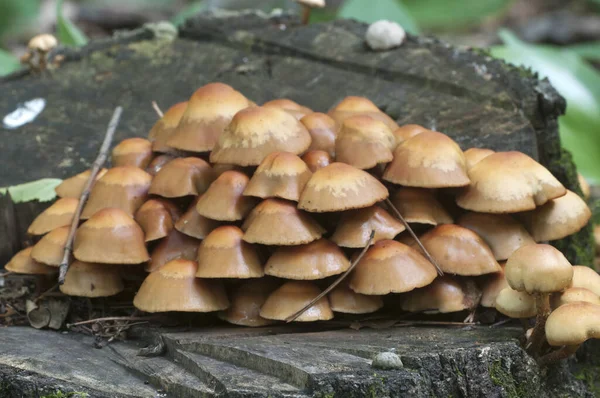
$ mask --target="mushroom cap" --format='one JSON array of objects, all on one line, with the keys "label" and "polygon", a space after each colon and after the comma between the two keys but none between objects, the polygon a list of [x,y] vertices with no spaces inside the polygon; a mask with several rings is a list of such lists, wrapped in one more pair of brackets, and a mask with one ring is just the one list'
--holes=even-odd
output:
[{"label": "mushroom cap", "polygon": [[357,293],[372,295],[380,295],[405,292],[428,285],[434,280],[437,275],[435,267],[429,262],[416,250],[404,244],[391,240],[384,240],[378,242],[369,248],[363,257],[358,263],[355,268],[349,284],[350,288]]},{"label": "mushroom cap", "polygon": [[404,224],[391,215],[379,206],[372,206],[365,208],[346,211],[342,215],[331,238],[331,240],[341,247],[360,248],[365,247],[370,238],[371,231],[375,231],[372,243],[387,239],[394,239],[395,236],[405,230]]},{"label": "mushroom cap", "polygon": [[298,207],[311,212],[329,212],[368,207],[387,198],[389,194],[387,188],[373,176],[364,171],[343,163],[335,162],[315,172],[309,180],[300,196]]},{"label": "mushroom cap", "polygon": [[326,152],[321,150],[310,150],[303,155],[302,159],[306,164],[311,172],[313,173],[320,169],[325,167],[332,163],[333,161],[332,157]]},{"label": "mushroom cap", "polygon": [[528,156],[520,152],[497,152],[486,157],[474,165],[468,172],[472,183],[457,196],[457,204],[462,208],[473,211],[489,213],[511,213],[532,210],[550,200],[564,195],[567,189],[544,167]]},{"label": "mushroom cap", "polygon": [[529,318],[535,316],[537,312],[534,297],[525,292],[521,292],[514,290],[509,287],[506,287],[497,294],[495,305],[496,309],[503,314],[512,318]]},{"label": "mushroom cap", "polygon": [[348,96],[331,109],[327,114],[334,119],[337,123],[341,124],[346,118],[360,114],[365,114],[377,120],[383,121],[387,125],[389,129],[393,131],[399,128],[398,124],[393,119],[383,112],[370,100],[364,97],[352,96]]},{"label": "mushroom cap", "polygon": [[498,294],[505,288],[510,287],[506,279],[504,270],[505,264],[504,262],[500,264],[501,270],[498,272],[485,275],[478,284],[482,292],[480,304],[483,307],[494,308]]},{"label": "mushroom cap", "polygon": [[232,169],[221,174],[209,187],[197,202],[196,209],[199,214],[205,217],[221,221],[233,221],[242,220],[252,209],[256,203],[255,199],[242,195],[248,184],[249,178],[243,173]]},{"label": "mushroom cap", "polygon": [[434,192],[428,189],[404,187],[398,190],[392,195],[391,200],[394,205],[403,216],[408,223],[414,223],[434,225],[443,224],[452,224],[453,220],[450,214],[446,211],[442,205],[436,198]]},{"label": "mushroom cap", "polygon": [[74,241],[74,255],[76,259],[85,262],[108,264],[138,264],[149,260],[149,256],[145,246],[144,234],[140,226],[123,210],[116,208],[106,208],[97,212],[77,229]]},{"label": "mushroom cap", "polygon": [[157,270],[170,261],[181,258],[188,260],[195,261],[197,257],[198,249],[201,241],[181,233],[176,230],[172,230],[152,251],[151,258],[145,269],[148,272],[152,272]]},{"label": "mushroom cap", "polygon": [[198,268],[196,276],[202,278],[236,278],[241,279],[252,278],[256,278],[264,276],[263,265],[254,246],[242,240],[243,234],[242,230],[235,226],[220,226],[209,233],[199,246],[197,258]]},{"label": "mushroom cap", "polygon": [[174,204],[164,199],[149,199],[138,209],[135,215],[135,220],[141,227],[144,232],[146,242],[153,241],[165,237],[173,228],[175,222],[180,218],[180,211]]},{"label": "mushroom cap", "polygon": [[402,310],[411,312],[440,313],[444,313],[457,312],[475,308],[478,304],[481,293],[472,280],[459,279],[448,275],[436,279],[430,284],[422,288],[414,290],[404,295],[401,306]]},{"label": "mushroom cap", "polygon": [[209,312],[223,310],[229,307],[229,302],[221,281],[208,281],[195,277],[198,266],[194,261],[182,259],[175,259],[167,263],[157,270],[149,274],[142,284],[133,301],[135,307],[146,312],[163,312],[170,311],[193,312]]},{"label": "mushroom cap", "polygon": [[[87,170],[67,179],[63,180],[55,189],[55,191],[58,197],[63,198],[69,197],[79,199],[89,178],[91,174],[91,170]],[[103,168],[98,173],[96,176],[96,181],[100,178],[106,173],[107,169]]]},{"label": "mushroom cap", "polygon": [[231,164],[243,166],[258,166],[271,152],[284,151],[296,154],[300,154],[307,150],[311,142],[311,138],[305,126],[284,110],[274,107],[253,107],[238,112],[220,137],[218,142],[210,155],[211,163]]},{"label": "mushroom cap", "polygon": [[64,283],[60,287],[60,291],[65,294],[72,296],[90,297],[91,298],[112,296],[121,292],[124,288],[123,282],[118,268],[115,266],[77,261],[73,261],[66,274]]},{"label": "mushroom cap", "polygon": [[4,267],[6,271],[8,271],[20,274],[43,275],[49,275],[57,272],[57,268],[38,262],[31,257],[32,247],[28,247],[16,253]]},{"label": "mushroom cap", "polygon": [[210,83],[200,88],[190,97],[186,109],[173,133],[167,140],[167,145],[173,148],[191,152],[205,152],[213,150],[224,130],[228,126],[235,114],[251,105],[249,100],[242,94],[226,84],[220,83]]},{"label": "mushroom cap", "polygon": [[230,296],[231,304],[228,309],[219,313],[219,318],[233,324],[251,327],[259,327],[269,325],[275,321],[262,318],[259,313],[262,306],[268,297],[278,285],[277,281],[269,278],[262,278],[258,279],[253,279],[243,282]]},{"label": "mushroom cap", "polygon": [[291,100],[283,98],[284,99],[275,99],[267,102],[262,105],[264,107],[270,107],[282,109],[289,113],[293,116],[298,120],[302,119],[305,116],[314,112],[309,108],[301,105]]},{"label": "mushroom cap", "polygon": [[309,151],[316,150],[326,151],[331,157],[335,156],[335,141],[339,131],[339,125],[331,117],[326,114],[317,112],[313,112],[303,117],[300,121],[307,129],[312,139],[310,147],[308,149]]},{"label": "mushroom cap", "polygon": [[154,177],[164,166],[175,158],[173,155],[167,154],[163,154],[155,157],[150,163],[146,169],[146,170],[150,175]]},{"label": "mushroom cap", "polygon": [[311,8],[324,8],[326,4],[325,0],[293,0],[300,4]]},{"label": "mushroom cap", "polygon": [[[301,309],[321,293],[320,289],[313,282],[305,281],[291,281],[284,284],[268,296],[260,311],[260,316],[267,319],[280,320],[284,320]],[[294,321],[297,322],[309,322],[321,320],[329,320],[333,318],[333,314],[330,308],[327,297],[323,297]]]},{"label": "mushroom cap", "polygon": [[278,199],[271,198],[263,201],[257,206],[252,211],[245,221],[241,228],[245,231],[243,239],[247,242],[252,243],[259,243],[269,245],[280,245],[285,246],[309,243],[321,237],[325,231],[320,225],[307,214],[297,208],[294,203]]},{"label": "mushroom cap", "polygon": [[579,173],[578,174],[578,180],[583,196],[583,197],[586,201],[589,200],[589,199],[591,195],[591,191],[589,183],[587,181],[584,176]]},{"label": "mushroom cap", "polygon": [[479,148],[468,148],[464,153],[467,165],[467,170],[471,169],[474,165],[486,157],[496,152],[490,149]]},{"label": "mushroom cap", "polygon": [[355,314],[361,314],[372,313],[382,308],[384,304],[382,299],[380,296],[359,294],[353,291],[349,286],[347,278],[328,294],[331,309],[335,312]]},{"label": "mushroom cap", "polygon": [[285,152],[275,152],[268,155],[260,164],[250,180],[244,191],[244,196],[253,196],[262,198],[275,197],[294,201],[298,201],[301,193],[310,178],[312,174],[307,165],[296,155]]},{"label": "mushroom cap", "polygon": [[304,245],[281,247],[275,250],[265,265],[265,274],[287,279],[302,280],[312,280],[321,279],[344,272],[350,267],[350,262],[346,257],[341,249],[335,244],[325,239],[320,239]]},{"label": "mushroom cap", "polygon": [[451,224],[447,224],[438,226],[424,234],[420,239],[423,245],[431,255],[438,263],[443,272],[457,275],[474,276],[487,274],[500,271],[501,267],[496,260],[490,248],[481,237],[472,231],[457,225]]},{"label": "mushroom cap", "polygon": [[573,269],[573,275],[572,280],[571,287],[576,287],[585,288],[591,291],[600,296],[600,275],[593,269],[589,267],[580,265],[576,265],[572,267]]},{"label": "mushroom cap", "polygon": [[175,229],[184,234],[199,239],[203,239],[213,230],[221,224],[217,221],[202,216],[197,212],[196,207],[197,203],[200,198],[199,195],[192,203],[184,214],[179,218],[175,224]]},{"label": "mushroom cap", "polygon": [[60,198],[36,217],[29,227],[27,232],[32,235],[42,235],[55,229],[64,226],[70,226],[77,207],[79,203],[78,199],[66,197],[67,198]]},{"label": "mushroom cap", "polygon": [[587,224],[592,215],[591,211],[583,199],[573,192],[568,190],[564,196],[550,200],[543,205],[529,212],[523,214],[523,219],[528,229],[536,242],[561,239],[577,232]]},{"label": "mushroom cap", "polygon": [[113,167],[123,167],[127,166],[132,167],[146,168],[152,159],[153,156],[152,151],[152,144],[149,140],[142,138],[129,138],[122,141],[116,146],[114,148],[112,152],[112,163]]},{"label": "mushroom cap", "polygon": [[585,288],[571,287],[562,292],[552,294],[550,300],[552,308],[557,308],[565,304],[573,302],[578,302],[582,301],[587,302],[598,305],[600,305],[600,297],[592,291]]},{"label": "mushroom cap", "polygon": [[35,50],[43,52],[47,52],[51,50],[58,45],[58,41],[53,35],[45,33],[46,34],[40,34],[33,37],[28,43],[28,48],[31,50]]},{"label": "mushroom cap", "polygon": [[459,217],[458,224],[473,231],[483,239],[490,247],[495,256],[496,260],[506,260],[516,250],[522,246],[535,243],[535,241],[523,226],[509,215],[468,212]]},{"label": "mushroom cap", "polygon": [[422,126],[415,124],[409,124],[401,126],[392,132],[395,138],[396,146],[409,139],[421,133],[429,130]]},{"label": "mushroom cap", "polygon": [[562,305],[551,313],[546,322],[545,330],[547,342],[552,346],[568,346],[579,345],[591,338],[600,338],[600,306],[586,302],[575,302]]},{"label": "mushroom cap", "polygon": [[444,134],[432,131],[425,131],[399,144],[394,152],[392,161],[387,167],[383,175],[383,179],[390,182],[406,186],[429,188],[460,187],[469,185],[470,181],[467,173],[465,156],[457,143]]},{"label": "mushroom cap", "polygon": [[167,145],[167,142],[173,134],[181,119],[187,107],[188,103],[189,102],[186,101],[180,102],[170,107],[164,114],[162,118],[157,121],[151,129],[148,135],[148,139],[152,142],[152,149],[154,152],[165,153],[170,153],[174,152],[174,149]]},{"label": "mushroom cap", "polygon": [[32,247],[31,256],[35,261],[53,266],[58,266],[61,264],[64,253],[64,248],[67,242],[70,226],[64,226],[53,230],[44,236]]},{"label": "mushroom cap", "polygon": [[384,122],[374,119],[367,115],[360,114],[346,118],[343,122],[339,133],[335,141],[335,153],[336,161],[345,163],[360,169],[370,169],[381,163],[389,163],[393,158],[392,151],[396,145],[395,138],[390,130]]},{"label": "mushroom cap", "polygon": [[129,216],[133,217],[138,208],[142,205],[146,198],[153,177],[141,169],[136,167],[115,167],[108,170],[103,177],[96,181],[92,189],[88,200],[83,209],[81,219],[87,219],[93,216],[97,212],[106,208],[118,208],[126,212]]},{"label": "mushroom cap", "polygon": [[155,176],[149,189],[149,193],[169,198],[200,194],[206,191],[214,179],[213,171],[208,163],[200,158],[189,157],[187,158],[175,158],[164,165]]},{"label": "mushroom cap", "polygon": [[561,291],[571,285],[574,272],[572,266],[562,253],[552,246],[545,244],[530,244],[517,249],[509,258],[506,264],[505,271],[507,280],[512,289],[519,291],[525,291],[529,293],[549,293]]}]

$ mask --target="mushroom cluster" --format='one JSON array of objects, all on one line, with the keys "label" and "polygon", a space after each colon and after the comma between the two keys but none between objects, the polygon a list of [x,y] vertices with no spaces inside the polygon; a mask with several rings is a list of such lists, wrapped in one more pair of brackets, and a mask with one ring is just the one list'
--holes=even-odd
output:
[{"label": "mushroom cluster", "polygon": [[[548,170],[526,154],[474,148],[464,151],[447,135],[416,125],[400,126],[366,97],[346,97],[325,115],[286,99],[273,100],[260,106],[226,84],[212,83],[199,88],[188,101],[173,105],[150,130],[148,139],[132,138],[120,142],[112,151],[112,167],[99,173],[83,210],[73,247],[74,260],[60,289],[68,295],[92,297],[115,295],[124,288],[122,278],[138,264],[148,272],[133,302],[140,311],[219,312],[219,317],[235,325],[260,326],[287,319],[315,299],[339,275],[349,270],[356,255],[364,253],[347,279],[295,319],[302,322],[332,319],[335,312],[357,314],[375,312],[383,306],[382,295],[398,294],[402,311],[438,313],[472,311],[478,306],[497,307],[507,285],[538,306],[511,316],[527,318],[541,312],[539,319],[546,317],[549,294],[565,289],[572,279],[550,261],[568,263],[555,252],[543,261],[525,250],[538,243],[560,239],[581,229],[591,216],[585,202],[564,187]],[[35,219],[28,232],[42,237],[31,250],[19,253],[10,263],[14,271],[47,273],[59,264],[75,209],[90,171],[66,179],[56,190],[60,199]],[[420,235],[418,242],[405,230],[409,225]],[[538,273],[561,282],[539,282]],[[399,212],[407,224],[394,216]]]}]

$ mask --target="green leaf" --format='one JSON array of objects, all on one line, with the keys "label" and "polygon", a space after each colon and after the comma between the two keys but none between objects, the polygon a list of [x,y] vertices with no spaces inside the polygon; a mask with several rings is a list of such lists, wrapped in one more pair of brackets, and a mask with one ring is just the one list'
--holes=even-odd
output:
[{"label": "green leaf", "polygon": [[575,45],[567,46],[566,49],[577,54],[583,58],[593,61],[600,61],[600,42],[592,42],[588,43],[584,43]]},{"label": "green leaf", "polygon": [[506,45],[493,48],[492,55],[502,58],[514,64],[527,66],[538,72],[542,78],[547,77],[560,94],[567,99],[567,108],[566,115],[560,118],[560,132],[562,145],[572,152],[575,161],[581,173],[596,184],[600,181],[600,73],[585,61],[576,53],[556,47],[531,45],[523,42],[510,32],[501,30],[500,35]]},{"label": "green leaf", "polygon": [[418,25],[404,5],[399,0],[376,0],[372,1],[360,0],[346,0],[338,14],[338,18],[352,18],[367,23],[372,23],[379,20],[384,19],[399,23],[407,32],[418,35],[419,31]]},{"label": "green leaf", "polygon": [[20,62],[18,58],[14,56],[9,52],[0,49],[0,76],[6,75],[19,69],[20,67]]},{"label": "green leaf", "polygon": [[459,1],[445,0],[402,0],[406,10],[410,13],[418,25],[422,28],[445,30],[458,28],[463,29],[468,26],[479,25],[482,23],[482,19],[499,14],[507,9],[513,0],[463,0]]},{"label": "green leaf", "polygon": [[172,18],[171,22],[176,26],[182,25],[187,19],[204,10],[208,6],[202,1],[194,1],[188,5]]},{"label": "green leaf", "polygon": [[34,181],[9,187],[0,188],[0,194],[5,194],[9,192],[12,198],[13,202],[18,203],[32,201],[36,200],[42,202],[52,201],[56,196],[55,189],[62,181],[61,179],[51,178],[46,178]]},{"label": "green leaf", "polygon": [[39,13],[41,0],[0,0],[0,37],[8,33],[11,33],[22,30],[24,26],[29,25]]},{"label": "green leaf", "polygon": [[86,36],[79,28],[63,15],[62,8],[63,0],[58,0],[57,5],[56,14],[57,12],[57,35],[58,39],[63,45],[70,46],[81,46],[85,45],[88,41]]}]

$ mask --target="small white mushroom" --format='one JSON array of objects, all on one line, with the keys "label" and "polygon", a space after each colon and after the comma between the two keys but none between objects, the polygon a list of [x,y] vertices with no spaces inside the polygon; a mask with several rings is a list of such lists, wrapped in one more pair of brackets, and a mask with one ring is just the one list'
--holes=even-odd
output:
[{"label": "small white mushroom", "polygon": [[377,51],[385,51],[400,46],[404,41],[406,37],[406,31],[397,23],[386,20],[379,20],[379,21],[372,23],[369,27],[366,33],[366,42],[371,49]]},{"label": "small white mushroom", "polygon": [[49,34],[42,34],[35,36],[29,41],[28,46],[29,50],[38,51],[44,53],[48,52],[58,45],[58,41],[53,35]]},{"label": "small white mushroom", "polygon": [[309,22],[311,10],[314,8],[325,8],[326,4],[325,0],[294,0],[302,6],[302,24],[306,25]]}]

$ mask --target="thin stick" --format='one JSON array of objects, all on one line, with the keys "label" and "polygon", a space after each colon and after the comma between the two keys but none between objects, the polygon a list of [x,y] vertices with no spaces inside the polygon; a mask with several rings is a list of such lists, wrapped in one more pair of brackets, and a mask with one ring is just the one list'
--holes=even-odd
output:
[{"label": "thin stick", "polygon": [[358,257],[353,261],[348,269],[339,277],[326,289],[303,308],[297,312],[285,319],[287,323],[294,321],[323,297],[327,294],[346,278],[352,271],[365,254],[369,248],[374,238],[375,231],[372,230],[368,241],[366,245],[360,253]]},{"label": "thin stick", "polygon": [[93,164],[90,175],[85,185],[82,193],[72,221],[64,250],[64,252],[59,271],[59,285],[62,285],[69,267],[75,233],[78,226],[83,208],[89,196],[93,184],[100,169],[106,161],[114,133],[118,125],[123,108],[119,106],[116,107],[107,129],[103,142],[96,159]]},{"label": "thin stick", "polygon": [[58,288],[59,284],[58,283],[56,284],[41,294],[36,298],[32,301],[35,303],[36,303],[41,299],[43,298],[52,292],[57,288]]},{"label": "thin stick", "polygon": [[159,117],[160,118],[162,118],[164,115],[160,108],[156,102],[157,101],[152,101],[152,106],[155,111]]},{"label": "thin stick", "polygon": [[14,273],[12,271],[8,271],[0,274],[0,278],[3,278],[12,274]]},{"label": "thin stick", "polygon": [[67,328],[68,327],[78,326],[92,323],[110,321],[147,321],[158,318],[154,316],[140,317],[134,317],[130,316],[128,317],[108,317],[92,319],[78,322],[70,324],[67,324]]},{"label": "thin stick", "polygon": [[414,232],[408,223],[404,218],[399,211],[393,204],[389,198],[386,198],[385,202],[392,210],[395,216],[402,222],[413,238],[417,243],[429,261],[433,264],[437,271],[440,276],[443,276],[444,274],[439,265],[426,249],[420,240]]}]

